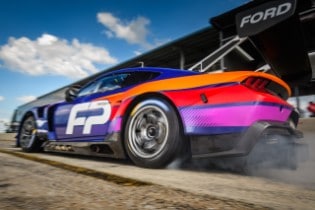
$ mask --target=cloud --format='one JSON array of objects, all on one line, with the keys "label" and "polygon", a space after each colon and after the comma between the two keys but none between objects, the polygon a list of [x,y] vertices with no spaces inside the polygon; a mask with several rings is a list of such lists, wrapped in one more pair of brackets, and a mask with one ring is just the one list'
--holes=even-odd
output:
[{"label": "cloud", "polygon": [[147,27],[150,23],[150,20],[144,17],[140,16],[130,21],[124,21],[114,16],[110,13],[106,12],[102,12],[97,14],[97,18],[98,22],[99,22],[108,29],[105,33],[109,38],[116,37],[124,40],[131,44],[138,44],[147,49],[154,47],[147,41],[147,37],[149,33],[149,31]]},{"label": "cloud", "polygon": [[35,40],[32,40],[26,37],[17,38],[11,37],[9,38],[8,43],[0,47],[0,60],[2,60],[4,67],[16,71],[32,75],[44,75],[48,74],[65,76],[76,79],[85,77],[98,71],[95,65],[100,64],[113,64],[117,63],[117,59],[111,56],[107,50],[89,43],[82,43],[77,39],[73,39],[70,43],[68,40],[62,39],[50,34],[43,34]]},{"label": "cloud", "polygon": [[36,99],[37,97],[30,95],[28,96],[22,96],[17,98],[17,100],[23,102],[23,103],[27,103],[32,101]]},{"label": "cloud", "polygon": [[134,54],[137,56],[139,56],[143,54],[141,51],[136,51],[138,50],[134,51]]},{"label": "cloud", "polygon": [[5,98],[2,96],[0,96],[0,101],[3,101]]},{"label": "cloud", "polygon": [[0,123],[9,123],[11,121],[8,119],[4,118],[0,118]]}]

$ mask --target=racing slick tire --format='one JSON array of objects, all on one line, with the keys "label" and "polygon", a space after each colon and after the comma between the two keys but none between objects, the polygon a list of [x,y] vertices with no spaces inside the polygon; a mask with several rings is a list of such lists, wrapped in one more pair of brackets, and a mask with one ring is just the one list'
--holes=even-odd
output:
[{"label": "racing slick tire", "polygon": [[36,131],[37,128],[34,116],[30,115],[29,115],[22,122],[18,137],[19,144],[23,151],[26,152],[38,152],[42,151],[42,143],[39,139]]},{"label": "racing slick tire", "polygon": [[187,152],[187,142],[183,137],[179,120],[175,110],[165,99],[147,99],[140,102],[132,109],[125,128],[125,145],[126,151],[129,157],[137,166],[149,168],[161,168],[166,166],[185,152]]}]

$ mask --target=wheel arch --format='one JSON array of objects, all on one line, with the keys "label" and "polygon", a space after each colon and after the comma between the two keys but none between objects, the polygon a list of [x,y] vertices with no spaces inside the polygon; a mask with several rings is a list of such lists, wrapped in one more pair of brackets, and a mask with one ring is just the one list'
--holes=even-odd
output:
[{"label": "wheel arch", "polygon": [[[174,109],[178,119],[179,123],[179,127],[181,132],[182,132],[182,136],[185,136],[183,121],[180,114],[178,109],[171,99],[163,94],[162,93],[152,92],[148,92],[150,93],[146,93],[139,95],[133,99],[127,107],[125,111],[122,119],[121,130],[120,136],[122,141],[122,144],[125,151],[125,137],[124,139],[125,133],[125,128],[130,114],[133,108],[140,102],[144,100],[152,98],[157,99],[162,99],[168,102],[172,107]],[[128,154],[126,153],[128,152],[124,151],[126,155]]]}]

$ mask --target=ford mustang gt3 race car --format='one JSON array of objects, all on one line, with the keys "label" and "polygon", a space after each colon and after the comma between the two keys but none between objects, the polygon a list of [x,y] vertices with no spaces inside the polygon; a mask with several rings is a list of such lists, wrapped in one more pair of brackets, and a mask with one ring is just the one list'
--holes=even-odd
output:
[{"label": "ford mustang gt3 race car", "polygon": [[157,168],[165,166],[178,157],[209,158],[248,157],[254,152],[256,147],[263,145],[264,150],[258,150],[260,156],[269,157],[269,153],[273,153],[273,161],[277,161],[281,156],[286,158],[282,161],[290,167],[295,156],[295,150],[300,134],[295,128],[298,121],[298,115],[292,106],[285,101],[291,94],[289,86],[283,81],[277,77],[263,72],[243,71],[222,73],[202,73],[182,70],[159,68],[144,67],[119,70],[107,73],[78,90],[72,87],[66,92],[66,101],[34,108],[24,115],[17,138],[17,142],[25,152],[32,152],[41,150],[119,158],[129,158],[137,165],[142,167]]}]

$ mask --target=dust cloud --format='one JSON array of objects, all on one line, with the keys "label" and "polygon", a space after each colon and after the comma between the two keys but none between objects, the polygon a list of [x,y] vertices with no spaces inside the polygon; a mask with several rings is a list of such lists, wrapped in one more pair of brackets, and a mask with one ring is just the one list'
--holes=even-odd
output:
[{"label": "dust cloud", "polygon": [[[179,159],[174,160],[167,168],[171,169],[199,171],[206,171],[210,173],[214,171],[216,172],[220,171],[223,173],[229,172],[233,173],[242,174],[248,176],[260,177],[270,179],[274,181],[287,183],[297,185],[301,185],[315,190],[315,132],[307,130],[303,132],[304,136],[303,140],[306,144],[306,148],[297,150],[298,161],[295,168],[295,163],[291,166],[280,164],[274,165],[264,159],[265,157],[273,159],[281,159],[286,157],[277,149],[274,150],[272,155],[267,157],[265,153],[256,152],[256,158],[253,165],[246,166],[248,159],[242,157],[238,157],[223,159],[224,158],[212,159],[193,159],[186,161]],[[284,144],[279,147],[286,147]]]},{"label": "dust cloud", "polygon": [[[307,145],[307,150],[302,150],[298,151],[297,156],[302,157],[298,164],[297,168],[295,170],[276,168],[259,168],[251,172],[253,176],[265,177],[273,180],[280,181],[292,184],[296,184],[305,186],[310,188],[315,189],[315,133],[308,131],[304,133],[304,140]],[[307,155],[309,157],[305,160],[303,160],[303,156]]]}]

